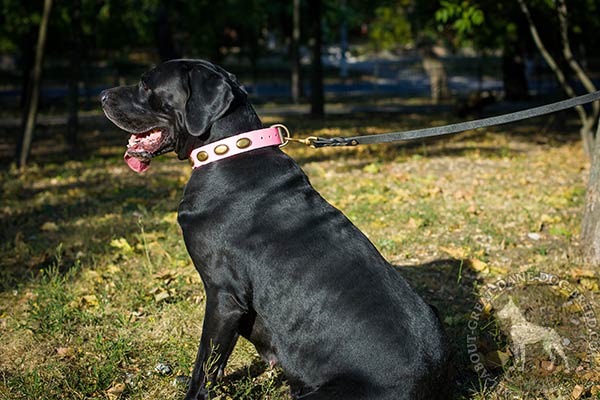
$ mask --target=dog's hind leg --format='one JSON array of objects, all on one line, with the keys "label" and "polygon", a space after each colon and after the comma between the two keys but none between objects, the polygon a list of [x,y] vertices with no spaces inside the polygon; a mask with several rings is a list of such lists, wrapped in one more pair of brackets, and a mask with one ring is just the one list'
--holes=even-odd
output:
[{"label": "dog's hind leg", "polygon": [[222,292],[212,295],[207,290],[207,300],[201,339],[194,367],[185,400],[203,400],[207,395],[208,382],[214,382],[218,375],[222,373],[225,365],[238,337],[239,324],[244,312],[230,294]]}]

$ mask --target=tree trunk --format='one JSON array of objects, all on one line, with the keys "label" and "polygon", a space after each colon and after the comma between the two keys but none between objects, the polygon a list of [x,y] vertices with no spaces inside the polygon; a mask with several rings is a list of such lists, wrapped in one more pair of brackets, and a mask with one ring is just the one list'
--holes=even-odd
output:
[{"label": "tree trunk", "polygon": [[[563,89],[569,97],[575,97],[576,93],[568,81],[564,73],[560,68],[554,58],[547,49],[542,41],[536,26],[529,10],[524,0],[518,0],[520,7],[528,22],[530,32],[537,47],[547,64],[551,68],[560,84]],[[580,133],[584,149],[586,154],[591,157],[594,146],[593,131],[592,129],[597,117],[594,116],[598,107],[594,105],[594,115],[589,115],[585,108],[581,105],[575,107],[581,123]],[[566,30],[566,22],[560,17],[562,31]],[[567,35],[562,32],[563,40],[568,40]]]},{"label": "tree trunk", "polygon": [[77,134],[79,126],[78,122],[79,94],[79,88],[82,40],[83,33],[81,23],[81,0],[73,0],[73,7],[71,24],[73,29],[73,34],[71,46],[69,50],[69,67],[70,71],[68,81],[68,92],[67,103],[68,115],[66,137],[70,152],[72,156],[75,152],[77,144]]},{"label": "tree trunk", "polygon": [[293,16],[292,33],[290,45],[291,78],[291,96],[293,103],[297,104],[299,101],[301,93],[301,70],[299,49],[300,41],[300,12],[301,14],[300,5],[300,0],[293,0]]},{"label": "tree trunk", "polygon": [[[583,106],[575,107],[582,125],[580,131],[584,148],[591,159],[591,164],[580,237],[583,263],[600,268],[600,124],[597,120],[600,111],[600,107],[596,101],[590,114]],[[569,66],[576,74],[588,92],[592,92],[597,89],[574,57],[572,53],[568,37],[567,10],[565,0],[557,0],[557,9],[560,25],[560,29],[563,54]],[[524,0],[518,0],[521,10],[527,19],[532,36],[536,45],[549,66],[554,72],[565,92],[571,97],[575,97],[575,91],[567,80],[565,74],[543,44],[528,8]],[[593,133],[593,125],[597,123],[595,139]]]},{"label": "tree trunk", "polygon": [[425,46],[420,49],[420,53],[424,70],[430,81],[430,93],[433,104],[438,104],[440,100],[449,97],[449,92],[447,80],[447,74],[444,66],[437,54],[433,50],[430,46]]},{"label": "tree trunk", "polygon": [[581,233],[581,242],[582,254],[584,263],[591,266],[600,267],[600,141],[597,136],[600,135],[600,126],[596,133],[596,141],[592,155],[592,161],[588,183]]},{"label": "tree trunk", "polygon": [[321,19],[322,11],[322,4],[321,0],[309,0],[309,5],[311,24],[312,42],[312,60],[311,83],[311,115],[321,117],[324,115],[324,99],[323,76],[323,69],[321,57],[322,37]]},{"label": "tree trunk", "polygon": [[22,134],[22,139],[17,147],[16,161],[18,168],[23,169],[26,165],[30,152],[33,135],[33,131],[37,116],[40,88],[41,75],[45,45],[48,23],[52,6],[52,0],[44,0],[44,8],[42,18],[39,29],[38,39],[36,49],[36,53],[34,71],[32,79],[32,94],[27,116],[25,128]]},{"label": "tree trunk", "polygon": [[502,68],[503,82],[505,94],[505,99],[508,101],[516,101],[525,100],[529,97],[528,86],[525,70],[525,64],[523,55],[517,44],[511,43],[507,43],[503,49],[502,60]]},{"label": "tree trunk", "polygon": [[180,58],[180,55],[175,47],[175,43],[173,39],[173,32],[171,28],[171,24],[167,7],[163,4],[160,4],[158,8],[157,21],[157,29],[156,34],[160,60],[165,61],[172,59]]},{"label": "tree trunk", "polygon": [[22,84],[22,93],[20,101],[20,108],[22,115],[21,129],[24,130],[26,122],[26,117],[31,98],[32,86],[32,78],[35,61],[35,47],[37,40],[37,33],[33,26],[28,31],[21,40],[21,70],[23,71]]}]

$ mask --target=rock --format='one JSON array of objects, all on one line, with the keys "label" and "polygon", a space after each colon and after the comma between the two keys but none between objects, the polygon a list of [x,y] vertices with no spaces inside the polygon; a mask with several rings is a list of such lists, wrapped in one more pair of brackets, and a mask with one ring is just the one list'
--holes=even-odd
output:
[{"label": "rock", "polygon": [[167,364],[160,363],[155,367],[155,371],[160,374],[163,375],[170,375],[172,372],[172,368]]}]

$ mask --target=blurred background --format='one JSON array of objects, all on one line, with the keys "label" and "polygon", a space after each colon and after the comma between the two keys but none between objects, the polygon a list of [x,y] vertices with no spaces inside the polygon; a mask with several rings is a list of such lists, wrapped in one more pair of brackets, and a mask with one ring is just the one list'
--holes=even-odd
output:
[{"label": "blurred background", "polygon": [[[123,0],[0,0],[0,127],[3,133],[0,143],[0,164],[26,164],[30,153],[32,133],[27,134],[27,120],[36,135],[43,134],[39,126],[64,125],[61,135],[66,149],[76,148],[81,124],[93,123],[100,112],[97,96],[104,88],[136,82],[141,73],[162,61],[175,58],[204,58],[221,65],[237,75],[257,105],[287,105],[281,111],[324,116],[324,104],[345,103],[368,105],[374,99],[423,99],[445,111],[454,111],[463,118],[494,103],[565,96],[555,72],[551,69],[530,32],[533,25],[546,51],[564,72],[566,82],[578,77],[568,67],[557,6],[543,1],[528,2],[529,21],[520,2],[412,0],[376,0],[368,2],[353,0],[300,0],[278,1],[256,0],[193,1]],[[598,68],[597,35],[588,34],[600,27],[597,1],[579,0],[571,2],[566,20],[571,53],[594,80]],[[575,91],[582,90],[578,79],[571,83]],[[41,66],[36,73],[36,52]]]}]

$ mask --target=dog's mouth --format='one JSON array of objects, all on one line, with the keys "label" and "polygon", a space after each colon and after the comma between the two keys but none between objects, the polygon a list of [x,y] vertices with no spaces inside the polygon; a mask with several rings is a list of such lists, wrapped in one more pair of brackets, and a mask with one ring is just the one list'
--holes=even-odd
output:
[{"label": "dog's mouth", "polygon": [[127,146],[127,149],[124,155],[124,159],[128,166],[135,172],[140,173],[148,169],[152,158],[167,151],[168,143],[168,136],[166,128],[156,127],[141,133],[135,133],[130,136]]}]

